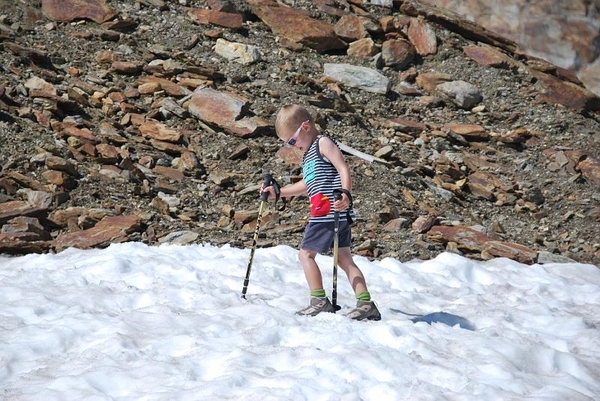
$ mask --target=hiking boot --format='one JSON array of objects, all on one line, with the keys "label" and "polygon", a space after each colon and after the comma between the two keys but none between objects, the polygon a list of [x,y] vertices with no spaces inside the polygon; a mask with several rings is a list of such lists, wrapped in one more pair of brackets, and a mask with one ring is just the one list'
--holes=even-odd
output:
[{"label": "hiking boot", "polygon": [[346,316],[352,319],[357,320],[375,320],[377,321],[381,319],[381,315],[377,307],[373,301],[365,301],[357,300],[357,304],[356,308],[349,312]]},{"label": "hiking boot", "polygon": [[336,312],[334,308],[327,297],[311,297],[309,306],[300,310],[296,312],[296,315],[307,316],[314,316],[322,312],[327,312],[332,313]]}]

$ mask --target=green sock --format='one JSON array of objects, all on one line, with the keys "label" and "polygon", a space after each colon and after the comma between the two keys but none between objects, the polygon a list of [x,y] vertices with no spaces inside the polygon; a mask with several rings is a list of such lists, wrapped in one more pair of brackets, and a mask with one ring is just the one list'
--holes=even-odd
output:
[{"label": "green sock", "polygon": [[326,294],[324,289],[318,289],[316,290],[311,290],[310,293],[311,297],[316,297],[323,298],[327,295]]},{"label": "green sock", "polygon": [[356,294],[356,299],[362,301],[370,301],[371,299],[370,293],[367,291],[363,291],[361,292]]}]

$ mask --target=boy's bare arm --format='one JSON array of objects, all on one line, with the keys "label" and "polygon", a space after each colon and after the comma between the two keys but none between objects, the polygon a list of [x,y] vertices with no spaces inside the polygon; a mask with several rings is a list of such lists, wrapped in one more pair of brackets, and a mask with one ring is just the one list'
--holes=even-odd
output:
[{"label": "boy's bare arm", "polygon": [[[306,186],[303,180],[298,181],[298,182],[281,187],[280,192],[280,197],[284,198],[288,198],[293,196],[306,195]],[[272,186],[265,187],[261,187],[260,193],[267,192],[269,193],[269,200],[276,200],[276,195],[274,190]]]},{"label": "boy's bare arm", "polygon": [[306,195],[307,191],[307,190],[306,186],[303,180],[301,180],[291,184],[287,185],[281,188],[281,197],[289,197],[302,195]]}]

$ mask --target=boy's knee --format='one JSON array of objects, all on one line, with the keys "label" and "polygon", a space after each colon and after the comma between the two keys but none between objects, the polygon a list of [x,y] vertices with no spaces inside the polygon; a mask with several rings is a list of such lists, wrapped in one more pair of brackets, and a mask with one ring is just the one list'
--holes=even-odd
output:
[{"label": "boy's knee", "polygon": [[340,248],[338,251],[338,257],[340,261],[348,262],[352,262],[352,255],[350,251],[350,248]]},{"label": "boy's knee", "polygon": [[299,251],[299,255],[298,255],[301,260],[304,259],[314,259],[316,255],[316,253],[315,252],[304,249],[300,249]]}]

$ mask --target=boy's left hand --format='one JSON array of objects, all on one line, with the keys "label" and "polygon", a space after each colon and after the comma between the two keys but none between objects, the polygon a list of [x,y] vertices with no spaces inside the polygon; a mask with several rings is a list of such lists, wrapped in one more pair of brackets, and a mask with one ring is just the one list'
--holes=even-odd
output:
[{"label": "boy's left hand", "polygon": [[334,201],[334,210],[340,212],[344,211],[349,208],[350,203],[349,199],[347,195],[343,193],[340,199]]}]

